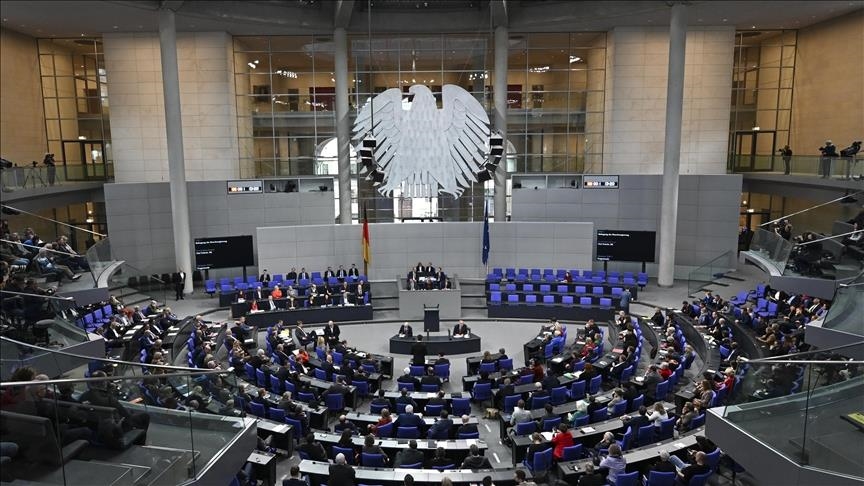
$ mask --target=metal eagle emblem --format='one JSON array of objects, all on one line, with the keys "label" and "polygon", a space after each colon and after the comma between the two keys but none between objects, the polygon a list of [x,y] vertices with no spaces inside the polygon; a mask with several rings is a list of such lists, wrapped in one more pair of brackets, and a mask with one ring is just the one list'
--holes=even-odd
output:
[{"label": "metal eagle emblem", "polygon": [[366,137],[373,136],[377,143],[374,153],[376,169],[385,174],[385,180],[378,185],[378,191],[385,196],[391,196],[394,190],[407,185],[424,185],[433,188],[433,192],[450,194],[456,197],[478,180],[476,174],[487,160],[487,145],[490,135],[490,124],[487,114],[476,98],[458,85],[444,85],[442,89],[442,106],[439,110],[433,92],[425,85],[412,85],[407,96],[398,88],[391,88],[368,100],[357,115],[353,129],[353,140],[358,147]]}]

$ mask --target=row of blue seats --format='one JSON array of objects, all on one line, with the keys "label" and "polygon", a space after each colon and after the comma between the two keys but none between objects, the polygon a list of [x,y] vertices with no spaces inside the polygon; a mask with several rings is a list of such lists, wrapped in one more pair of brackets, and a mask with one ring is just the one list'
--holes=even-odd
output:
[{"label": "row of blue seats", "polygon": [[[218,290],[222,293],[229,293],[237,291],[244,291],[253,290],[259,287],[263,288],[266,287],[262,282],[258,282],[256,277],[250,275],[244,283],[242,277],[235,277],[232,282],[229,278],[220,278],[218,285],[214,279],[205,280],[205,292],[212,295]],[[310,279],[302,279],[296,282],[284,280],[281,274],[276,274],[271,282],[271,286],[278,285],[282,287],[289,285],[296,285],[298,289],[304,289],[313,284],[320,286],[326,284],[332,286],[341,285],[339,279],[335,277],[331,277],[326,280],[320,277],[313,277]],[[350,284],[358,282],[367,282],[367,278],[364,274],[358,277],[350,276],[347,279]]]},{"label": "row of blue seats", "polygon": [[114,314],[112,306],[109,303],[99,308],[97,308],[85,314],[76,320],[76,325],[82,329],[89,333],[94,333],[96,329],[109,322],[112,315]]},{"label": "row of blue seats", "polygon": [[604,271],[582,270],[574,269],[568,270],[562,269],[544,269],[541,274],[541,269],[521,269],[509,268],[504,270],[494,267],[492,273],[488,274],[487,281],[496,282],[504,280],[524,282],[533,281],[561,282],[566,280],[566,275],[569,270],[572,282],[603,283],[646,286],[649,276],[644,272],[635,273],[631,272]]},{"label": "row of blue seats", "polygon": [[[582,296],[577,298],[571,295],[558,296],[554,295],[516,294],[506,294],[506,304],[517,304],[524,303],[530,305],[536,305],[540,303],[547,305],[568,305],[591,306],[599,305],[600,307],[609,308],[613,307],[612,298],[606,297],[597,298],[589,296]],[[488,303],[491,305],[501,305],[505,302],[502,298],[502,292],[490,292]]]},{"label": "row of blue seats", "polygon": [[[488,283],[488,291],[503,291],[509,293],[531,293],[538,292],[542,294],[547,294],[552,293],[561,294],[580,295],[589,294],[587,286],[575,285],[571,291],[569,285],[558,285],[553,288],[552,284],[513,283],[509,283],[502,285],[498,283]],[[606,286],[591,286],[590,294],[594,295],[601,296],[606,294]],[[612,296],[619,297],[623,294],[624,287],[611,287],[610,291]]]}]

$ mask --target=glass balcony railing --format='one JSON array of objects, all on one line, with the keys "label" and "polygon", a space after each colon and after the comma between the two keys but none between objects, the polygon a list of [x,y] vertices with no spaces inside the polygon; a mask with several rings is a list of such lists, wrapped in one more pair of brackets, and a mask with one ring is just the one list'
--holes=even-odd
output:
[{"label": "glass balcony railing", "polygon": [[859,428],[864,427],[864,374],[864,361],[854,361],[844,358],[844,347],[828,350],[784,356],[780,359],[755,360],[741,363],[738,370],[740,380],[735,386],[722,415],[729,422],[796,464],[864,479],[864,441],[860,440]]},{"label": "glass balcony railing", "polygon": [[775,232],[766,230],[762,228],[758,228],[753,234],[753,238],[750,244],[749,251],[758,256],[780,274],[784,273],[789,257],[794,245],[791,241],[785,239]]},{"label": "glass balcony railing", "polygon": [[74,165],[59,164],[53,168],[47,167],[41,164],[34,166],[17,166],[0,170],[0,184],[4,191],[9,191],[59,186],[84,182],[97,182],[113,180],[113,163]]},{"label": "glass balcony railing", "polygon": [[[239,417],[237,411],[218,399],[237,389],[234,373],[224,370],[201,370],[94,359],[79,357],[80,366],[67,374],[78,378],[50,380],[38,370],[23,366],[15,370],[9,380],[0,383],[3,398],[2,415],[2,441],[17,444],[9,463],[3,462],[3,474],[19,480],[58,485],[117,484],[179,485],[199,479],[236,439],[254,428],[254,420]],[[74,355],[65,354],[64,359],[75,359]]]},{"label": "glass balcony railing", "polygon": [[171,279],[171,275],[152,273],[148,270],[139,268],[125,262],[121,263],[114,259],[112,254],[110,238],[104,238],[88,249],[86,256],[95,280],[107,286],[113,295],[122,301],[126,297],[135,293],[140,293],[148,295],[159,302],[166,302],[167,297],[173,289]]},{"label": "glass balcony railing", "polygon": [[861,274],[858,278],[856,282],[848,285],[841,285],[836,292],[832,305],[827,314],[822,325],[823,328],[831,329],[853,333],[859,335],[864,334],[864,278]]},{"label": "glass balcony railing", "polygon": [[729,170],[734,173],[747,173],[751,172],[789,174],[795,176],[822,177],[826,178],[847,180],[855,178],[860,179],[864,174],[864,157],[837,157],[825,159],[819,156],[793,156],[789,159],[788,166],[780,154],[774,155],[735,155],[730,157]]}]

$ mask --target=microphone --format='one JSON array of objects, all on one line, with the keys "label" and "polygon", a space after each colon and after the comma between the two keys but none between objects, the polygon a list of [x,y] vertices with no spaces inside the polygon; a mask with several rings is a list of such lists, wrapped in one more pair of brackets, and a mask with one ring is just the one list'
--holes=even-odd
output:
[{"label": "microphone", "polygon": [[448,335],[448,341],[452,340],[451,333],[451,328],[449,328],[447,329]]}]

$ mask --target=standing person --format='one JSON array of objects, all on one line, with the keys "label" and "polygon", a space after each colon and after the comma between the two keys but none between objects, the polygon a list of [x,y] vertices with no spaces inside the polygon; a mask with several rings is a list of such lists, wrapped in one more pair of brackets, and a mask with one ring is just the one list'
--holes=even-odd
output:
[{"label": "standing person", "polygon": [[175,282],[175,300],[184,300],[184,293],[186,274],[182,269],[178,269],[177,278]]},{"label": "standing person", "polygon": [[427,353],[427,348],[423,340],[423,335],[417,335],[417,342],[411,346],[412,364],[416,366],[425,366],[425,357]]},{"label": "standing person", "polygon": [[54,154],[49,153],[44,156],[43,163],[46,167],[47,177],[49,185],[51,186],[55,185],[56,177],[56,166],[54,158]]},{"label": "standing person", "polygon": [[787,143],[783,148],[779,149],[778,151],[781,155],[784,165],[784,174],[789,176],[790,172],[791,158],[793,154],[791,149]]},{"label": "standing person", "polygon": [[819,148],[821,154],[820,161],[820,172],[823,178],[828,178],[830,175],[832,158],[838,157],[836,147],[831,140],[826,140],[825,145]]},{"label": "standing person", "polygon": [[623,311],[629,314],[629,307],[632,296],[630,289],[627,287],[625,287],[621,295],[620,302],[620,306]]}]

